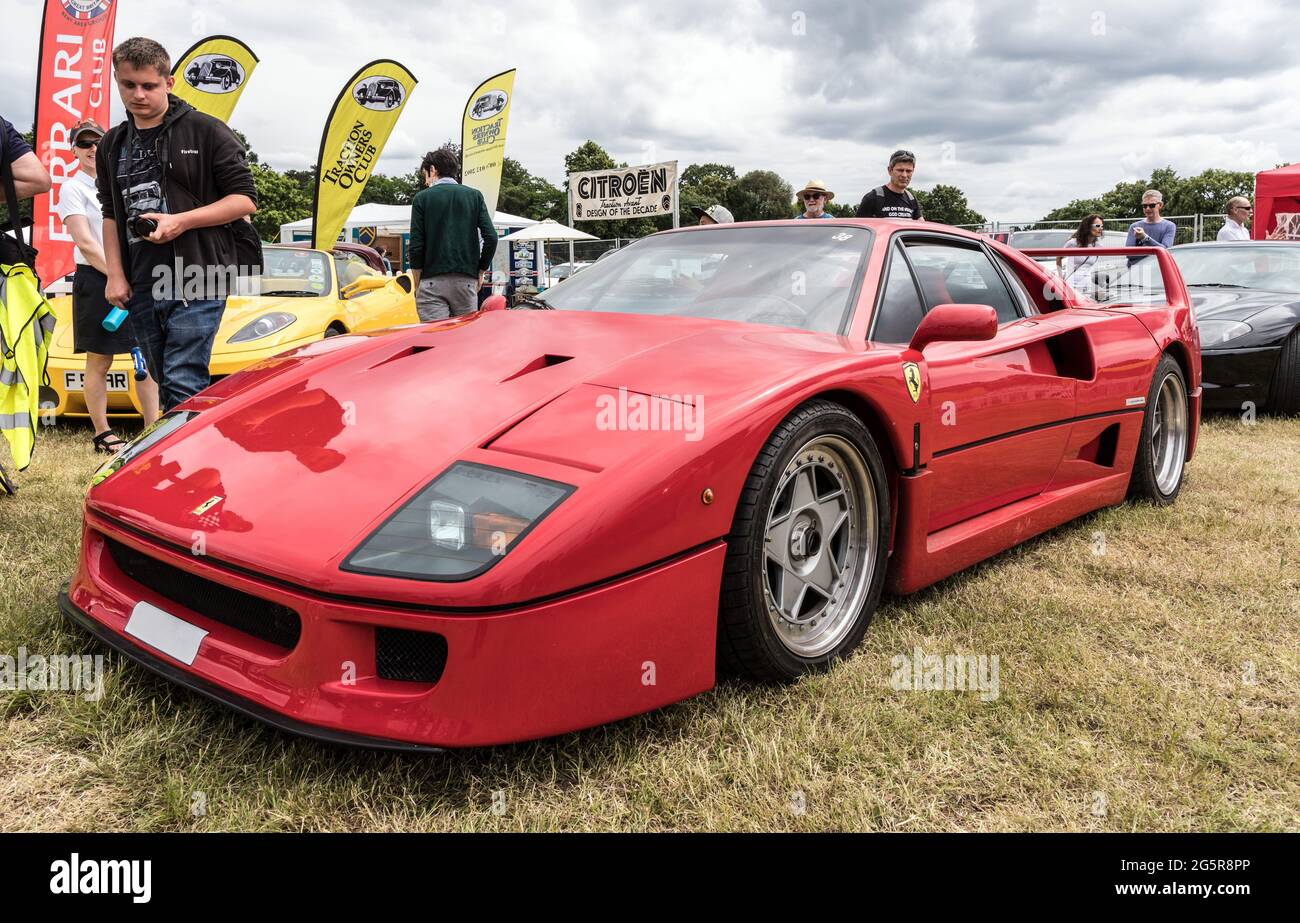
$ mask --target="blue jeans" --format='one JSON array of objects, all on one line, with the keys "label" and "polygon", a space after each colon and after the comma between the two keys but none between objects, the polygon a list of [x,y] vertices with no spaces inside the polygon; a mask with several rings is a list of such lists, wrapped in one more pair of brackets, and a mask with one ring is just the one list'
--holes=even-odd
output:
[{"label": "blue jeans", "polygon": [[160,409],[166,412],[208,386],[211,352],[225,306],[225,300],[167,300],[157,301],[146,291],[133,295],[128,305],[130,322],[151,374],[158,383]]}]

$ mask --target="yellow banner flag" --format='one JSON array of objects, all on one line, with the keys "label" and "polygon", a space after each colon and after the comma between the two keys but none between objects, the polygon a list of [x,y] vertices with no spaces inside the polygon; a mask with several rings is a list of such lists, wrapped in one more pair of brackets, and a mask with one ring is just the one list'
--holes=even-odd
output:
[{"label": "yellow banner flag", "polygon": [[481,191],[490,213],[495,212],[499,195],[503,166],[507,125],[511,107],[515,68],[487,79],[471,94],[464,110],[462,129],[462,183]]},{"label": "yellow banner flag", "polygon": [[378,60],[363,67],[347,83],[337,99],[326,123],[317,164],[319,173],[313,211],[313,247],[329,249],[335,242],[361,194],[406,103],[418,81],[402,64],[391,60]]},{"label": "yellow banner flag", "polygon": [[228,123],[235,107],[259,60],[249,47],[239,40],[226,35],[216,35],[200,40],[180,57],[173,68],[176,78],[173,93],[198,110]]}]

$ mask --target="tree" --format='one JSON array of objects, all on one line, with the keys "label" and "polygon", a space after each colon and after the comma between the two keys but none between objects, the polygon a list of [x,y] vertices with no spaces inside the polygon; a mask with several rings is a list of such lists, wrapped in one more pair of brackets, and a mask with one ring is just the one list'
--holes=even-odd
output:
[{"label": "tree", "polygon": [[374,174],[370,176],[364,189],[358,200],[358,204],[376,203],[392,205],[410,205],[415,195],[423,186],[418,170],[406,175],[393,177],[382,174]]},{"label": "tree", "polygon": [[984,216],[970,208],[965,194],[957,186],[938,184],[928,191],[918,189],[914,191],[926,220],[953,225],[962,225],[983,224],[986,220]]},{"label": "tree", "polygon": [[311,194],[304,191],[300,184],[293,179],[276,171],[267,165],[258,164],[251,167],[258,198],[258,209],[251,220],[263,240],[279,240],[279,230],[281,225],[311,216],[313,199]]},{"label": "tree", "polygon": [[706,209],[715,204],[726,204],[731,187],[737,180],[735,169],[728,165],[710,163],[689,165],[681,174],[679,180],[680,193],[679,208],[680,221],[683,225],[699,223],[695,208]]},{"label": "tree", "polygon": [[253,151],[247,138],[242,131],[233,128],[232,131],[241,144],[245,149],[247,162],[251,165],[260,164],[260,157]]},{"label": "tree", "polygon": [[549,218],[567,224],[565,193],[542,177],[533,175],[517,161],[507,157],[503,162],[501,185],[498,201],[498,210],[508,213],[538,220]]},{"label": "tree", "polygon": [[727,190],[727,204],[737,221],[747,221],[785,219],[793,216],[792,205],[794,190],[779,175],[771,171],[755,170],[747,173],[735,181]]}]

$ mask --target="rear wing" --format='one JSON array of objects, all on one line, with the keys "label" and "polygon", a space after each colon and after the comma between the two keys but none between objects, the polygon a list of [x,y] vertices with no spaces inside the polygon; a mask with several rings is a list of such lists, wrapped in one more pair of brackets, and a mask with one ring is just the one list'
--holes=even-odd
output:
[{"label": "rear wing", "polygon": [[[1054,275],[1055,298],[1065,301],[1067,305],[1093,303],[1102,305],[1167,304],[1172,307],[1191,307],[1190,299],[1179,270],[1170,252],[1165,247],[1034,248],[1017,251],[1022,255],[1047,266],[1049,272]],[[1093,291],[1083,295],[1065,281],[1079,272],[1087,273],[1084,280]],[[1057,263],[1063,268],[1057,273]]]}]

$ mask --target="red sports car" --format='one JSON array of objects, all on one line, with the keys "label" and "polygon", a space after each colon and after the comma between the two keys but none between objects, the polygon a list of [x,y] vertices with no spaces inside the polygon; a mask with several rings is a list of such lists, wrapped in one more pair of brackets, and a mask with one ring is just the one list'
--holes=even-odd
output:
[{"label": "red sports car", "polygon": [[1168,253],[1143,250],[1130,304],[1087,302],[1032,258],[988,239],[937,224],[846,219],[720,225],[657,233],[510,311],[495,298],[477,315],[370,335],[333,337],[249,367],[188,400],[99,471],[86,499],[80,564],[61,603],[64,613],[120,652],[181,684],[281,728],[328,740],[399,749],[484,745],[554,735],[655,709],[712,687],[717,668],[779,682],[822,669],[857,646],[884,591],[907,594],[1084,513],[1136,496],[1160,504],[1175,499],[1196,440],[1201,396],[1199,339],[1182,282]]}]

